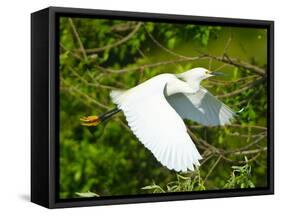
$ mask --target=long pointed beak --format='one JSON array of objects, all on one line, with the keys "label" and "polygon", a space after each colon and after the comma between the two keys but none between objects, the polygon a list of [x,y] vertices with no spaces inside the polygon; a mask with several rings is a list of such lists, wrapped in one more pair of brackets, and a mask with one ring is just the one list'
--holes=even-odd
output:
[{"label": "long pointed beak", "polygon": [[216,76],[225,76],[225,74],[221,72],[211,72],[211,75]]}]

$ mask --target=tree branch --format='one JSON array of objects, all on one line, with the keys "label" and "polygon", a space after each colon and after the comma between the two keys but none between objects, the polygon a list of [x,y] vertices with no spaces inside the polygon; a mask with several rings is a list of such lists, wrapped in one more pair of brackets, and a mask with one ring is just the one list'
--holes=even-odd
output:
[{"label": "tree branch", "polygon": [[[256,129],[267,130],[267,128],[262,126],[256,125],[242,125],[236,124],[232,124],[230,125],[226,125],[223,127],[231,127],[246,128],[252,128]],[[189,128],[204,128],[204,127],[209,128],[213,128],[222,127],[220,126],[212,126],[196,125],[189,125]]]},{"label": "tree branch", "polygon": [[188,60],[191,58],[177,53],[167,48],[155,39],[153,35],[149,32],[147,30],[144,25],[144,30],[145,28],[146,32],[152,41],[160,48],[166,52],[176,57],[180,57],[179,58]]},{"label": "tree branch", "polygon": [[200,56],[198,57],[187,57],[184,59],[180,58],[166,61],[162,61],[154,63],[141,65],[136,67],[126,68],[118,70],[115,69],[105,68],[98,65],[94,66],[101,70],[105,72],[114,73],[118,74],[119,73],[124,73],[132,71],[139,71],[143,68],[150,68],[167,65],[175,63],[178,63],[188,61],[193,61],[198,60],[203,58]]},{"label": "tree branch", "polygon": [[[109,107],[97,101],[93,98],[79,90],[78,88],[73,86],[69,86],[67,85],[65,89],[66,90],[67,90],[71,93],[76,96],[74,93],[78,94],[78,95],[82,96],[91,103],[94,103],[92,104],[96,105],[101,108],[107,110],[109,110]],[[66,81],[65,80],[61,78],[61,81],[66,84]]]},{"label": "tree branch", "polygon": [[[250,63],[238,60],[238,59],[228,57],[226,53],[227,50],[231,42],[232,38],[231,34],[228,40],[224,49],[224,53],[222,57],[207,55],[209,54],[206,54],[202,55],[211,59],[209,60],[214,60],[222,62],[228,64],[238,67],[243,67],[241,68],[247,69],[253,71],[258,74],[262,76],[266,76],[266,71],[263,69],[258,67],[258,66],[250,64]],[[189,60],[190,57],[176,53],[177,52],[172,51],[164,46],[154,38],[152,34],[147,31],[145,27],[146,32],[153,42],[159,47],[163,50],[172,55],[177,57]]]},{"label": "tree branch", "polygon": [[251,150],[242,151],[238,151],[233,153],[235,155],[246,155],[259,153],[263,151],[267,151],[267,147],[262,147],[264,148]]},{"label": "tree branch", "polygon": [[[86,49],[86,53],[92,53],[101,52],[118,46],[126,42],[133,37],[135,33],[139,30],[142,24],[140,21],[135,27],[132,32],[131,32],[126,36],[121,39],[115,43],[107,45],[103,47],[94,48]],[[81,52],[81,49],[80,50]]]},{"label": "tree branch", "polygon": [[73,22],[72,18],[68,18],[70,25],[76,38],[76,40],[77,40],[80,47],[80,49],[82,53],[85,60],[87,61],[88,59],[85,49],[81,40],[78,32]]},{"label": "tree branch", "polygon": [[210,58],[211,58],[217,61],[218,61],[241,68],[247,69],[256,73],[261,76],[265,77],[267,76],[266,71],[266,70],[257,66],[241,60],[235,58],[231,58],[226,55],[222,56],[212,56],[208,54],[203,55]]},{"label": "tree branch", "polygon": [[248,84],[243,87],[240,88],[236,90],[225,94],[219,95],[217,95],[217,98],[225,98],[232,97],[247,90],[252,88],[257,85],[263,82],[264,81],[266,81],[262,78],[260,78],[253,82],[249,82]]},{"label": "tree branch", "polygon": [[93,80],[93,82],[89,82],[88,80],[81,76],[80,76],[78,72],[76,71],[71,67],[69,67],[69,70],[82,82],[87,86],[96,87],[104,88],[105,89],[113,90],[120,89],[113,86],[110,86],[98,83],[97,81]]},{"label": "tree branch", "polygon": [[220,161],[222,157],[220,154],[219,156],[212,166],[209,170],[209,171],[205,177],[204,180],[205,183],[206,181],[210,175],[213,171]]}]

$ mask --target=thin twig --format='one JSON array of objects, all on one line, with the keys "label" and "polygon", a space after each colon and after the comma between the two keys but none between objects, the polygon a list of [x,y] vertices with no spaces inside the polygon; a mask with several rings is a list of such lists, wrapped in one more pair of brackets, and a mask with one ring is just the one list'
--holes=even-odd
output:
[{"label": "thin twig", "polygon": [[215,69],[214,71],[219,71],[226,66],[228,65],[225,63]]},{"label": "thin twig", "polygon": [[96,67],[98,68],[105,72],[112,73],[117,73],[115,74],[121,73],[119,74],[129,72],[141,70],[139,69],[144,68],[150,68],[167,65],[170,64],[183,62],[188,61],[193,61],[201,59],[203,59],[203,58],[199,56],[200,57],[191,57],[183,59],[181,58],[165,61],[155,62],[157,63],[146,64],[134,67],[121,69],[119,70],[114,69],[106,68],[100,66]]},{"label": "thin twig", "polygon": [[[227,135],[230,136],[234,136],[248,138],[249,136],[249,134],[242,134],[237,132],[231,133],[228,132]],[[267,133],[262,132],[262,133],[255,134],[251,134],[250,137],[253,138],[259,137],[262,136],[267,136]]]},{"label": "thin twig", "polygon": [[113,87],[115,86],[110,86],[98,83],[97,81],[93,80],[93,83],[87,82],[89,81],[84,78],[85,77],[80,76],[78,72],[76,71],[71,67],[69,67],[69,70],[81,81],[87,86],[98,87],[106,89],[115,90],[120,88]]},{"label": "thin twig", "polygon": [[219,79],[211,78],[207,79],[207,81],[215,85],[224,85],[222,86],[233,85],[235,83],[248,81],[250,79],[255,79],[260,77],[257,75],[253,75],[251,76],[244,77],[234,80],[232,80],[228,81]]},{"label": "thin twig", "polygon": [[81,40],[78,32],[73,22],[72,18],[68,18],[69,22],[74,34],[79,45],[81,51],[85,60],[87,61],[88,59],[85,49]]},{"label": "thin twig", "polygon": [[246,91],[246,90],[250,89],[259,84],[263,82],[264,80],[265,82],[265,80],[261,78],[254,81],[255,82],[250,82],[243,87],[240,88],[236,90],[225,94],[219,95],[217,95],[217,98],[228,98],[236,95]]},{"label": "thin twig", "polygon": [[[259,75],[266,76],[266,74],[265,70],[260,68],[255,65],[250,64],[250,63],[238,60],[239,59],[230,58],[226,55],[226,51],[228,48],[232,39],[231,35],[227,42],[224,51],[224,53],[222,57],[219,57],[203,54],[208,57],[212,60],[214,59],[215,60],[225,63],[235,66],[242,67],[246,69],[248,69],[255,72],[259,74]],[[154,38],[152,34],[150,33],[145,29],[147,33],[153,42],[159,47],[168,53],[174,56],[185,59],[189,59],[190,57],[176,53],[177,52],[172,51],[164,46]]]},{"label": "thin twig", "polygon": [[261,68],[257,66],[244,61],[239,60],[235,58],[231,58],[226,55],[222,56],[212,56],[208,54],[205,54],[205,56],[213,59],[214,60],[226,63],[230,65],[231,65],[242,68],[247,69],[254,72],[263,77],[267,75],[266,72],[266,70]]},{"label": "thin twig", "polygon": [[[201,166],[204,164],[215,155],[211,154],[208,154],[210,155],[206,156],[206,158],[204,158],[204,160],[200,163],[200,167]],[[203,154],[202,157],[204,157]]]},{"label": "thin twig", "polygon": [[231,163],[238,164],[243,164],[248,163],[253,161],[257,161],[256,160],[261,154],[261,152],[258,153],[254,156],[251,158],[247,160],[247,162],[244,160],[233,160],[223,155],[221,155],[223,160],[224,160]]},{"label": "thin twig", "polygon": [[146,32],[152,41],[160,48],[166,52],[174,56],[184,59],[188,59],[191,57],[187,57],[183,55],[182,55],[170,50],[170,49],[167,48],[155,39],[153,35],[148,31],[147,30],[144,25],[144,30],[145,28]]},{"label": "thin twig", "polygon": [[224,49],[223,54],[224,56],[227,52],[232,40],[232,33],[230,29],[229,32],[230,30],[229,35],[229,36],[225,46]]},{"label": "thin twig", "polygon": [[90,102],[98,106],[103,109],[109,110],[109,107],[97,101],[93,98],[79,90],[77,87],[71,86],[68,84],[67,83],[63,78],[60,78],[61,81],[66,84],[66,86],[70,93],[74,93],[74,92],[81,96],[82,96],[88,100]]},{"label": "thin twig", "polygon": [[214,169],[218,164],[222,157],[221,154],[217,159],[212,166],[204,179],[204,182],[206,182],[206,181],[210,175],[213,171]]},{"label": "thin twig", "polygon": [[[167,65],[171,64],[184,62],[189,61],[194,61],[199,60],[210,59],[210,57],[206,56],[195,56],[193,57],[187,57],[174,59],[165,61],[161,61],[154,63],[146,64],[129,68],[125,68],[117,70],[115,69],[101,67],[100,65],[95,65],[95,67],[96,67],[104,72],[113,73],[124,73],[128,72],[137,71],[141,69],[142,68],[150,68]],[[220,61],[218,58],[216,60]],[[263,71],[265,70],[261,69],[259,70],[263,70]],[[259,73],[258,73],[259,75],[261,74]],[[242,67],[241,65],[240,67]]]},{"label": "thin twig", "polygon": [[113,26],[110,28],[110,32],[122,32],[127,31],[134,28],[137,25],[133,22],[126,22],[128,23],[123,23],[117,24]]},{"label": "thin twig", "polygon": [[233,153],[242,152],[247,149],[248,149],[254,145],[255,145],[266,137],[266,135],[260,135],[258,138],[249,144],[241,148],[237,149],[224,151],[225,154],[229,154]]},{"label": "thin twig", "polygon": [[232,154],[236,155],[242,155],[255,154],[263,151],[267,151],[267,147],[264,147],[260,149],[249,150],[243,151],[239,151]]},{"label": "thin twig", "polygon": [[117,120],[125,129],[131,133],[131,129],[127,126],[127,124],[123,122],[120,118],[117,118]]},{"label": "thin twig", "polygon": [[213,70],[211,70],[212,68],[212,59],[209,59],[208,70],[211,71]]},{"label": "thin twig", "polygon": [[[226,125],[223,127],[230,127],[245,128],[251,128],[256,129],[267,130],[267,128],[262,126],[256,125],[245,125],[233,124],[229,124],[231,125]],[[195,128],[199,129],[197,128],[205,128],[203,127],[210,128],[217,128],[222,126],[212,126],[196,125],[190,125],[187,127],[195,129]]]},{"label": "thin twig", "polygon": [[69,49],[65,47],[62,43],[60,43],[60,47],[67,52],[68,52],[74,57],[77,59],[82,60],[81,56],[73,52]]},{"label": "thin twig", "polygon": [[112,44],[107,45],[102,47],[86,49],[86,53],[94,53],[103,51],[108,50],[112,48],[116,47],[126,42],[134,36],[135,34],[140,28],[142,24],[140,21],[135,27],[132,32],[131,32],[126,36],[116,42]]}]

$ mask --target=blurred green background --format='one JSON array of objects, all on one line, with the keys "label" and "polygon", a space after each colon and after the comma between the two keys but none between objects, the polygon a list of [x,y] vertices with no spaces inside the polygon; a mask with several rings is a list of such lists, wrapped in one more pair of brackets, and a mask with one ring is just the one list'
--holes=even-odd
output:
[{"label": "blurred green background", "polygon": [[[117,20],[60,17],[60,156],[59,160],[60,172],[59,178],[60,190],[60,198],[70,198],[82,196],[104,196],[199,190],[212,190],[230,188],[263,187],[267,185],[267,93],[266,89],[267,39],[267,30],[262,29],[196,25],[192,24],[158,23]],[[236,111],[243,110],[231,125],[224,127],[205,127],[190,121],[186,121],[190,134],[203,158],[200,168],[195,172],[178,174],[162,166],[131,132],[122,113],[118,113],[115,117],[95,128],[82,127],[78,118],[90,115],[99,115],[115,107],[108,96],[112,89],[128,89],[158,74],[165,73],[180,73],[197,66],[224,72],[227,76],[220,78],[212,78],[201,83],[222,101]],[[85,193],[90,191],[96,194]]]}]

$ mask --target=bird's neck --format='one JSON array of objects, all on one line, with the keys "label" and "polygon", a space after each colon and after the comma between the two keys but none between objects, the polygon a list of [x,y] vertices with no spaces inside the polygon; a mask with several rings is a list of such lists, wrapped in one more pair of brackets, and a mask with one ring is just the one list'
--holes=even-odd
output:
[{"label": "bird's neck", "polygon": [[173,79],[168,82],[167,83],[165,89],[165,93],[167,96],[171,96],[171,95],[179,93],[184,93],[191,94],[196,93],[199,89],[199,84],[197,85],[191,82],[190,85],[188,82],[177,79]]},{"label": "bird's neck", "polygon": [[200,89],[200,80],[194,79],[196,80],[190,79],[186,81],[189,86],[196,92]]}]

